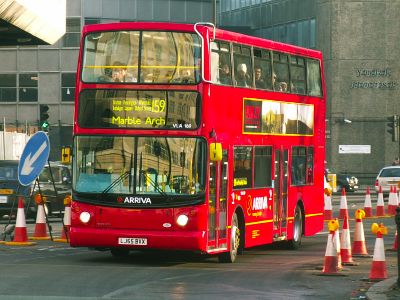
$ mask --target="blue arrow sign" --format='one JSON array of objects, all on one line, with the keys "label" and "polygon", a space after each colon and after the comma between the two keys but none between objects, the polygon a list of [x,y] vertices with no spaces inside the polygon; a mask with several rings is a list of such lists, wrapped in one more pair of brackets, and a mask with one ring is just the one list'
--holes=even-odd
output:
[{"label": "blue arrow sign", "polygon": [[31,184],[39,175],[47,162],[49,156],[50,148],[50,143],[47,135],[43,132],[39,131],[32,136],[26,144],[22,154],[20,160],[18,168],[18,179],[21,185],[27,186]]}]

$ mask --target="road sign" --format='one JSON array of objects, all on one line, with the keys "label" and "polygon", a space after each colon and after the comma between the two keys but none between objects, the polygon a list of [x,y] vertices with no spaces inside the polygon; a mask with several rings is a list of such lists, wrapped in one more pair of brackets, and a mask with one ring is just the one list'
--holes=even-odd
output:
[{"label": "road sign", "polygon": [[45,132],[39,131],[30,138],[25,147],[21,156],[18,168],[18,179],[21,185],[25,186],[29,185],[36,179],[43,169],[48,159],[50,150],[50,142]]}]

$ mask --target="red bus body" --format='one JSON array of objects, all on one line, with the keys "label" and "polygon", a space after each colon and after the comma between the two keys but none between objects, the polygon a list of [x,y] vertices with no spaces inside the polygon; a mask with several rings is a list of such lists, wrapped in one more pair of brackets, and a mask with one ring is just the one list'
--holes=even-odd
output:
[{"label": "red bus body", "polygon": [[[322,56],[320,52],[217,29],[207,25],[194,25],[162,23],[120,23],[115,24],[88,25],[84,27],[78,66],[74,121],[74,160],[79,150],[80,137],[95,136],[131,136],[158,137],[185,138],[200,137],[207,143],[204,192],[197,194],[202,199],[193,204],[188,203],[153,206],[153,197],[144,195],[116,196],[116,201],[109,205],[101,202],[102,193],[93,196],[97,200],[92,204],[89,197],[81,197],[74,180],[70,237],[71,247],[92,247],[100,249],[153,249],[186,250],[219,255],[229,261],[234,261],[237,253],[232,253],[232,248],[239,253],[244,248],[280,241],[299,243],[301,235],[312,236],[323,229],[324,190],[325,130],[325,95]],[[177,85],[166,83],[125,83],[121,84],[88,82],[82,80],[84,37],[95,32],[145,31],[158,32],[185,32],[195,34],[195,26],[202,39],[202,79],[194,84]],[[84,91],[97,89],[108,90],[192,91],[200,94],[200,106],[196,110],[200,116],[197,128],[113,128],[80,126],[80,96]],[[210,45],[214,39],[230,45],[231,52],[236,44],[245,49],[251,49],[250,62],[254,65],[256,49],[275,51],[290,57],[301,57],[318,61],[320,69],[322,94],[318,96],[257,89],[253,87],[245,88],[239,86],[215,84],[212,80]],[[301,134],[284,134],[246,131],[246,121],[250,129],[259,127],[262,107],[276,103],[294,109],[312,112],[313,128],[311,133]],[[293,184],[295,153],[302,153],[298,157],[307,157],[310,167],[302,184]],[[272,182],[266,186],[255,187],[256,178],[266,168],[258,169],[259,154],[266,156],[270,165],[269,175],[261,175],[263,181]],[[246,178],[235,174],[239,158],[246,153],[251,157],[247,160],[252,166],[251,174]],[[221,146],[224,158],[216,160],[210,160],[210,145]],[[77,167],[84,164],[74,161],[74,175],[77,178]],[[182,166],[182,177],[174,176],[181,186],[184,179]],[[182,226],[177,223],[177,218],[183,215],[184,221]],[[234,66],[236,57],[230,53],[230,58]],[[143,161],[137,157],[136,163],[141,166]],[[247,59],[245,53],[237,58]],[[159,172],[152,178],[159,178]],[[126,201],[130,206],[123,206]]]}]

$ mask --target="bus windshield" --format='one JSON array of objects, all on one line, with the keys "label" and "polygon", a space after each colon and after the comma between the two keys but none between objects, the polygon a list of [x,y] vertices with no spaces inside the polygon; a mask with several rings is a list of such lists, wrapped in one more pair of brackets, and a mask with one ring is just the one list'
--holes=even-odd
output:
[{"label": "bus windshield", "polygon": [[190,138],[114,136],[78,136],[75,138],[76,156],[74,170],[74,176],[73,189],[79,193],[121,194],[142,195],[154,194],[169,195],[193,195],[204,193],[205,186],[206,142],[200,138]]},{"label": "bus windshield", "polygon": [[84,39],[82,81],[87,82],[145,83],[166,84],[192,84],[200,82],[201,44],[197,35],[192,33],[139,31],[110,31],[92,33],[87,35]]}]

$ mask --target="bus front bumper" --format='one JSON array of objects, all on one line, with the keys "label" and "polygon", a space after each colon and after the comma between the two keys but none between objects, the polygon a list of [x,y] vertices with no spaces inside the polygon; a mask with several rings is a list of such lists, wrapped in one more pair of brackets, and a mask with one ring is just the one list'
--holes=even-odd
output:
[{"label": "bus front bumper", "polygon": [[121,248],[138,249],[154,249],[177,250],[182,250],[206,252],[206,247],[207,233],[204,231],[145,231],[135,230],[113,229],[90,228],[80,227],[71,227],[70,232],[70,246],[75,247],[111,248],[123,247]]}]

